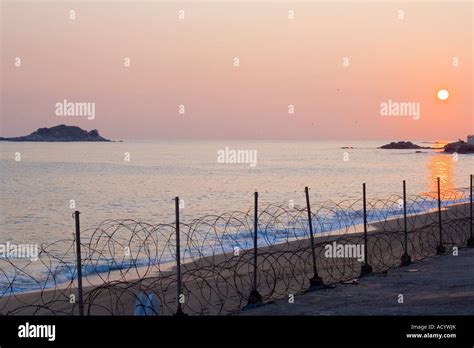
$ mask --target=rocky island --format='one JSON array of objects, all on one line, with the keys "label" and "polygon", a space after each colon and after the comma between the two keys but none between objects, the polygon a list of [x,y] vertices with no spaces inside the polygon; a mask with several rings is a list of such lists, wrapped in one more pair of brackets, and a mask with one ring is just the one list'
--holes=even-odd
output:
[{"label": "rocky island", "polygon": [[471,144],[460,139],[456,142],[450,143],[444,146],[444,152],[450,153],[454,153],[455,152],[461,154],[474,153],[474,144]]},{"label": "rocky island", "polygon": [[400,141],[398,142],[392,142],[389,144],[384,145],[379,148],[381,149],[433,149],[430,147],[425,147],[417,145],[409,141]]},{"label": "rocky island", "polygon": [[110,140],[103,138],[96,129],[89,131],[84,130],[76,126],[69,126],[62,124],[49,128],[40,128],[36,131],[28,135],[24,136],[5,138],[0,137],[0,141],[7,141],[24,142],[28,141],[35,142],[76,142],[80,141],[99,142],[109,142]]}]

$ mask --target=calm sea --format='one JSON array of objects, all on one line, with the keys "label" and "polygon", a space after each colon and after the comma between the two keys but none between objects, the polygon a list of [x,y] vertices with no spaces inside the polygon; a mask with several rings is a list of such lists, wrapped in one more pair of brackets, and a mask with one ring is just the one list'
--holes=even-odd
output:
[{"label": "calm sea", "polygon": [[[7,240],[20,242],[43,243],[69,236],[73,230],[70,201],[75,200],[76,209],[80,210],[84,228],[93,227],[105,219],[131,218],[154,223],[173,221],[174,207],[173,197],[178,196],[184,200],[183,220],[187,220],[206,214],[248,209],[252,205],[254,189],[259,191],[262,202],[278,203],[292,200],[297,204],[304,204],[304,186],[310,186],[314,202],[330,199],[337,201],[361,196],[362,181],[367,183],[368,197],[382,198],[394,193],[400,194],[402,180],[407,180],[408,193],[417,194],[435,190],[436,177],[441,176],[444,187],[467,187],[474,168],[474,155],[459,155],[457,161],[451,155],[429,150],[417,153],[413,150],[387,150],[377,149],[385,141],[278,142],[246,141],[181,141],[167,142],[127,141],[118,143],[0,143],[0,165],[1,187],[0,215],[1,221],[0,242]],[[217,152],[226,148],[230,150],[257,150],[257,165],[252,167],[247,163],[217,163]],[[18,153],[22,156],[20,161],[14,161]],[[341,149],[348,145],[355,149]]]}]

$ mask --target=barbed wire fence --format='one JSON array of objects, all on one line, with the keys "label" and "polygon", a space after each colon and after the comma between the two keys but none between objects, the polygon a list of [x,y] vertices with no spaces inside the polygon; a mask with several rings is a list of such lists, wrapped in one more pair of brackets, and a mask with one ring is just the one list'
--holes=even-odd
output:
[{"label": "barbed wire fence", "polygon": [[[80,212],[75,211],[75,238],[56,241],[41,248],[37,261],[19,263],[16,259],[0,258],[0,312],[6,315],[224,315],[279,299],[353,280],[371,273],[387,271],[437,254],[441,255],[455,247],[474,246],[473,231],[472,174],[469,189],[442,190],[438,182],[438,192],[408,197],[403,181],[403,195],[393,195],[385,199],[366,199],[366,188],[363,184],[363,199],[311,204],[309,190],[305,188],[306,206],[294,206],[290,204],[269,204],[259,209],[258,193],[254,192],[254,206],[247,211],[236,211],[218,215],[207,215],[187,223],[180,222],[179,197],[175,198],[176,222],[169,224],[153,224],[129,219],[104,221],[96,228],[80,230]],[[354,254],[340,256],[337,252],[350,249]]]}]

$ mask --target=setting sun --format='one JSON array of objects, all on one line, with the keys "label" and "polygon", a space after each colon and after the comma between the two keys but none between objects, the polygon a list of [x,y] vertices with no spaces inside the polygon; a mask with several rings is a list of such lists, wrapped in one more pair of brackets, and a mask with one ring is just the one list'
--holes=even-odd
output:
[{"label": "setting sun", "polygon": [[449,92],[447,90],[443,89],[441,90],[439,90],[437,94],[438,99],[443,100],[441,101],[447,100],[449,96]]}]

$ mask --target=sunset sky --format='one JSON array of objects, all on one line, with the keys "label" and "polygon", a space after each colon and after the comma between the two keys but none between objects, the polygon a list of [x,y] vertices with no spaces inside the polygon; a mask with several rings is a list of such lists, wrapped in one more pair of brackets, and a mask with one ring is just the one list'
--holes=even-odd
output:
[{"label": "sunset sky", "polygon": [[[2,1],[1,100],[0,136],[15,136],[28,134],[40,127],[62,124],[77,125],[87,130],[97,129],[106,137],[116,139],[298,139],[313,140],[334,139],[455,140],[474,132],[472,47],[473,39],[473,3],[469,1],[409,1],[288,2],[284,1],[207,2],[97,1],[8,1]],[[94,120],[84,118],[55,116],[55,104],[64,100],[75,102],[96,102],[96,116]],[[400,102],[420,102],[420,119],[380,116],[380,104],[389,100]],[[450,95],[447,101],[437,100],[438,89],[447,89]],[[124,67],[124,57],[130,57],[130,67]],[[288,105],[294,105],[295,114],[288,114]],[[21,66],[15,67],[15,57],[21,57]],[[235,56],[240,59],[240,67],[233,66]],[[344,57],[349,58],[349,67],[342,66]],[[185,115],[178,113],[181,103],[185,108]],[[70,20],[70,10],[75,10],[76,18]],[[294,11],[294,20],[288,18],[290,9]],[[184,10],[184,19],[179,18],[180,10]],[[453,67],[454,57],[460,63]]]}]

